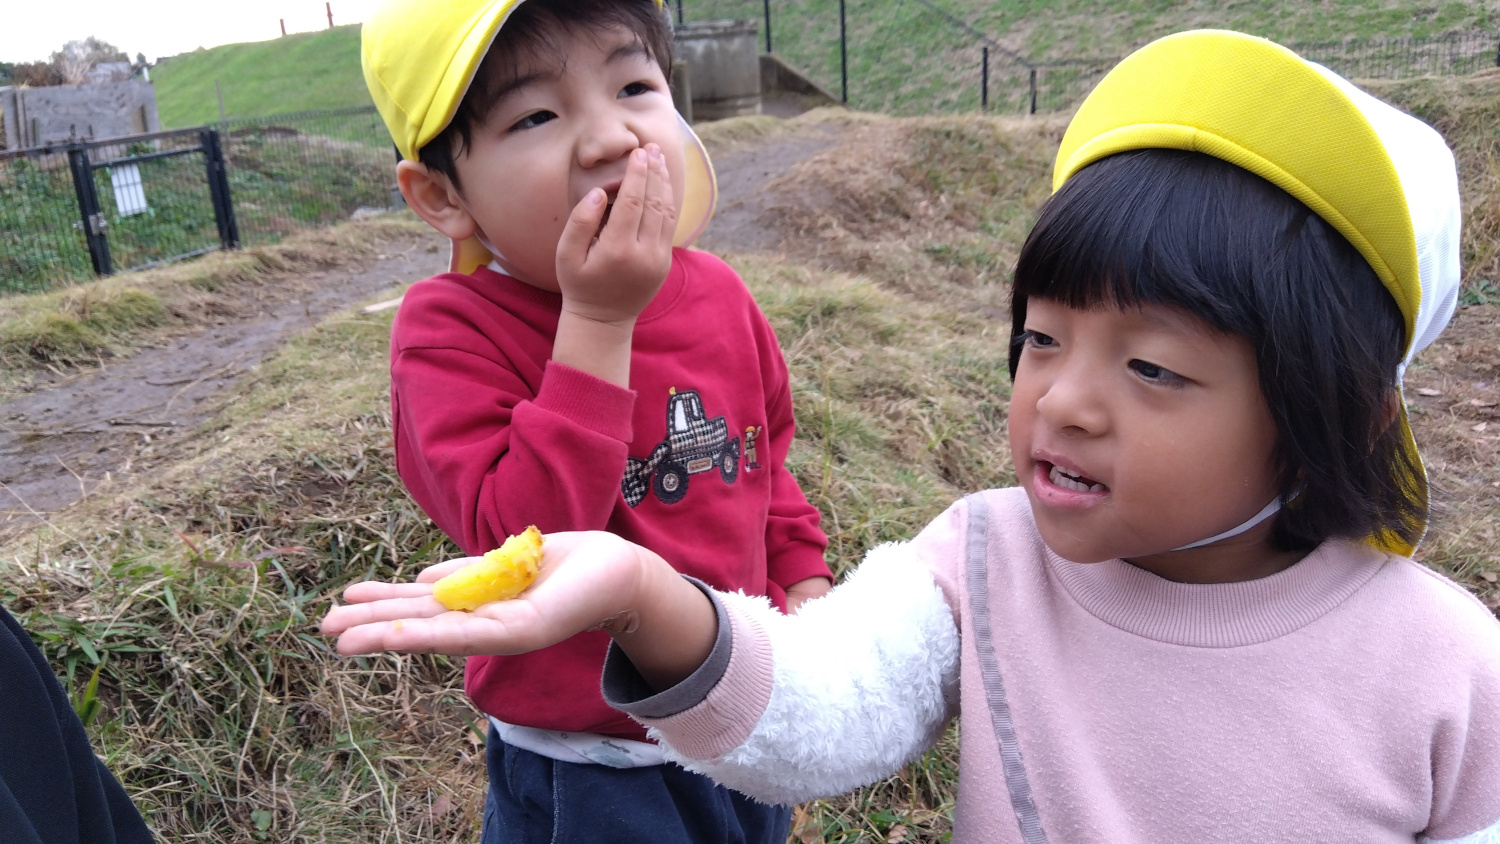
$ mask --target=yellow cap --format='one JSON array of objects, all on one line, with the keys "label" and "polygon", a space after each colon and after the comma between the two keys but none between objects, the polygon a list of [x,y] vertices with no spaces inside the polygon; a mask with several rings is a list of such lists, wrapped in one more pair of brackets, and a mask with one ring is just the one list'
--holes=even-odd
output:
[{"label": "yellow cap", "polygon": [[[1404,316],[1407,345],[1401,369],[1444,328],[1455,308],[1459,287],[1459,206],[1456,169],[1451,151],[1431,127],[1368,95],[1334,73],[1272,42],[1233,32],[1208,30],[1181,33],[1157,40],[1128,57],[1104,77],[1080,107],[1063,138],[1054,173],[1054,190],[1092,161],[1127,150],[1164,147],[1209,154],[1263,177],[1302,202],[1346,237],[1370,264]],[[1399,422],[1406,447],[1422,476],[1404,480],[1426,500],[1428,485],[1403,406]],[[1415,549],[1387,532],[1371,540],[1396,553],[1409,554]]]},{"label": "yellow cap", "polygon": [[[362,66],[368,89],[403,159],[416,159],[420,149],[439,135],[450,123],[501,26],[523,0],[386,0],[362,26]],[[711,218],[716,200],[716,180],[707,152],[687,124],[681,121],[687,162],[683,205],[674,242],[679,246],[689,246],[701,233]],[[454,244],[453,263],[455,271],[470,272],[489,261],[488,251],[476,239]]]}]

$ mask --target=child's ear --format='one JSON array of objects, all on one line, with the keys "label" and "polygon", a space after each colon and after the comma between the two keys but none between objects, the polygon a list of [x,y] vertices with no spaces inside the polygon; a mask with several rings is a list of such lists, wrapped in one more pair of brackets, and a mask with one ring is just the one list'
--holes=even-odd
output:
[{"label": "child's ear", "polygon": [[464,206],[457,188],[445,174],[435,171],[418,161],[403,160],[397,163],[397,179],[399,188],[409,207],[433,228],[455,241],[464,241],[477,231],[477,224]]},{"label": "child's ear", "polygon": [[1393,389],[1386,392],[1380,414],[1378,426],[1372,441],[1384,435],[1397,418],[1401,407],[1402,401],[1399,389]]}]

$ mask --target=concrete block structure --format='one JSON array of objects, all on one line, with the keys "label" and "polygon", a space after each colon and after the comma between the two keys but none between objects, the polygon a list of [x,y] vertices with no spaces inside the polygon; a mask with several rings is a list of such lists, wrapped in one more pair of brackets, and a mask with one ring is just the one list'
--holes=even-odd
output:
[{"label": "concrete block structure", "polygon": [[687,23],[676,27],[674,35],[678,54],[687,64],[693,120],[712,120],[742,115],[759,114],[761,110],[761,82],[755,21],[710,21]]},{"label": "concrete block structure", "polygon": [[144,81],[132,80],[93,84],[24,88],[4,87],[0,91],[0,149],[17,149],[46,146],[76,140],[98,140],[157,131],[161,129],[153,84]]}]

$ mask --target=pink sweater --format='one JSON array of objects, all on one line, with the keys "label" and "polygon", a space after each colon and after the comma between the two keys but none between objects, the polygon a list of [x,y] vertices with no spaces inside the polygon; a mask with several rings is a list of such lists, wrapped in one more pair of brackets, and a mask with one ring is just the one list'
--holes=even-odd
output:
[{"label": "pink sweater", "polygon": [[1419,564],[1352,542],[1330,541],[1289,570],[1257,581],[1219,585],[1170,583],[1119,560],[1084,566],[1058,558],[1041,542],[1023,490],[991,490],[957,503],[909,543],[878,548],[836,591],[792,617],[779,617],[760,600],[716,593],[722,614],[720,676],[685,681],[707,691],[662,710],[660,702],[611,700],[649,725],[683,764],[769,802],[799,801],[880,779],[931,744],[955,709],[963,714],[955,842],[1500,841],[1500,624],[1465,590]]}]

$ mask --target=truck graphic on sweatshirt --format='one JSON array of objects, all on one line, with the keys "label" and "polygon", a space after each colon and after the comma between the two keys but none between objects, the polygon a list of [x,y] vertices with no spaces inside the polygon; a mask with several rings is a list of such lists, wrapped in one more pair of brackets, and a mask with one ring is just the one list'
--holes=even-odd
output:
[{"label": "truck graphic on sweatshirt", "polygon": [[672,387],[667,405],[666,438],[655,446],[647,458],[628,457],[621,493],[632,508],[644,499],[649,488],[664,504],[674,504],[687,495],[690,476],[716,468],[724,483],[734,484],[739,471],[740,437],[728,437],[728,426],[723,415],[707,419],[700,394],[695,390],[678,391]]}]

